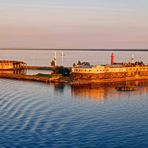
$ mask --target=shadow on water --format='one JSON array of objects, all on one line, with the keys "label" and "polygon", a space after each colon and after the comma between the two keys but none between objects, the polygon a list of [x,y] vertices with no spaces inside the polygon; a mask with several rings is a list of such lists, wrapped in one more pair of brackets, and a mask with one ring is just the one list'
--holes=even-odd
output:
[{"label": "shadow on water", "polygon": [[[133,95],[138,95],[142,94],[146,92],[148,92],[148,80],[144,80],[146,81],[134,81],[126,82],[112,83],[100,84],[102,85],[98,84],[83,85],[75,87],[71,87],[71,95],[75,97],[82,98],[80,99],[85,99],[85,98],[93,100],[98,102],[112,97],[116,97],[120,98],[122,96]],[[128,91],[120,92],[115,89],[115,88],[120,85],[124,86],[128,85],[137,87],[137,89],[136,91],[126,92]]]},{"label": "shadow on water", "polygon": [[66,84],[60,84],[56,83],[58,84],[53,84],[54,92],[57,93],[64,93],[65,85]]}]

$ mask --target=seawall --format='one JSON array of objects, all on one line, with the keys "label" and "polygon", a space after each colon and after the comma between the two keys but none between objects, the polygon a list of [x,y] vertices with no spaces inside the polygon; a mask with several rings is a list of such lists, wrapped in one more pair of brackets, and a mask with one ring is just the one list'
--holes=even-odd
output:
[{"label": "seawall", "polygon": [[71,83],[72,86],[86,85],[93,84],[101,84],[108,83],[123,82],[129,81],[144,80],[148,80],[148,76],[140,76],[138,77],[132,77],[120,78],[106,79],[99,79],[93,80],[85,79],[73,80]]},{"label": "seawall", "polygon": [[57,77],[48,78],[48,77],[33,76],[31,75],[25,75],[19,74],[21,75],[17,74],[10,74],[0,73],[0,78],[11,79],[17,80],[30,81],[42,82],[47,83],[66,83],[66,81],[59,79],[61,78],[57,76]]}]

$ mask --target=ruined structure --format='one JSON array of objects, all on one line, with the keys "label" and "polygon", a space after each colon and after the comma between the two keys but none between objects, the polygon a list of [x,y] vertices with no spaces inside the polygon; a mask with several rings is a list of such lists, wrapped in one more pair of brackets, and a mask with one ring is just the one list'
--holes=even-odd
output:
[{"label": "ruined structure", "polygon": [[21,61],[14,61],[0,60],[0,68],[1,72],[3,70],[23,70],[27,68],[27,64]]}]

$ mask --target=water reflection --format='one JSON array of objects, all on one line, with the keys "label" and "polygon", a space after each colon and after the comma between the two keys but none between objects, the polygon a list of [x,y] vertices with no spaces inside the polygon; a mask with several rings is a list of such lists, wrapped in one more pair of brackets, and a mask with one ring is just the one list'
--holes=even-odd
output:
[{"label": "water reflection", "polygon": [[24,69],[20,70],[0,70],[0,74],[26,74],[28,72]]},{"label": "water reflection", "polygon": [[59,83],[53,85],[55,93],[63,93],[64,92],[65,84],[57,84]]},{"label": "water reflection", "polygon": [[[106,99],[113,97],[117,97],[119,98],[123,96],[135,95],[139,95],[148,92],[148,81],[130,81],[132,82],[109,83],[100,85],[96,84],[92,84],[88,85],[73,87],[71,88],[71,92],[72,96],[81,98],[82,99],[90,99],[94,101],[104,101]],[[118,85],[127,85],[136,86],[138,88],[137,91],[125,92],[120,92],[115,89],[116,86],[120,86]]]}]

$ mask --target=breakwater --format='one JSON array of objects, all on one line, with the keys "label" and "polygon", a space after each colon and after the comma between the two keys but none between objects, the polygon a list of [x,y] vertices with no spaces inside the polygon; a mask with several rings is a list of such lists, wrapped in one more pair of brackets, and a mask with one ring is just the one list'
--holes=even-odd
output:
[{"label": "breakwater", "polygon": [[34,75],[28,75],[16,74],[12,74],[0,73],[0,78],[13,79],[17,80],[32,81],[40,82],[49,83],[67,83],[68,81],[61,79],[61,76],[57,76],[59,75],[50,78],[42,76]]}]

